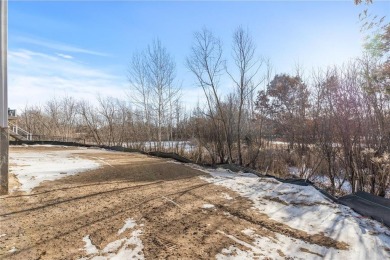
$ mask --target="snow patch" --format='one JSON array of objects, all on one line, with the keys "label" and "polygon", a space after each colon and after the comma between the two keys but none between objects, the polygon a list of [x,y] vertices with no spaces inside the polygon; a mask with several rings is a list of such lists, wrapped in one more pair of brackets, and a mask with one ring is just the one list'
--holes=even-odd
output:
[{"label": "snow patch", "polygon": [[215,205],[211,204],[203,204],[202,207],[204,209],[208,209],[215,208]]},{"label": "snow patch", "polygon": [[[307,179],[308,176],[312,175],[310,178],[308,178],[311,181],[318,184],[325,185],[326,187],[330,187],[331,186],[331,182],[329,177],[324,175],[323,176],[319,175],[313,175],[312,174],[312,169],[308,169],[307,168],[306,173],[302,178]],[[335,186],[338,187],[341,185],[340,190],[348,194],[352,192],[352,187],[349,181],[347,180],[343,180],[336,176],[334,182],[335,180]],[[301,170],[296,167],[288,167],[289,173],[300,178],[300,171]]]},{"label": "snow patch", "polygon": [[16,247],[12,247],[8,252],[13,253],[17,251],[17,248]]},{"label": "snow patch", "polygon": [[252,237],[255,233],[256,232],[252,229],[244,229],[246,230],[242,230],[242,233],[250,237]]},{"label": "snow patch", "polygon": [[75,154],[81,151],[73,149],[73,150],[46,151],[10,153],[9,161],[11,166],[9,171],[15,175],[21,184],[20,190],[30,192],[34,187],[38,186],[41,182],[46,181],[54,180],[81,172],[98,168],[102,165],[96,161],[80,158]]},{"label": "snow patch", "polygon": [[[139,238],[142,233],[142,230],[133,230],[130,236],[112,242],[106,245],[102,250],[98,250],[92,243],[88,235],[83,238],[85,245],[84,249],[88,256],[80,259],[81,260],[114,260],[135,259],[144,260],[143,245],[141,239]],[[130,218],[125,221],[124,226],[118,230],[118,235],[122,234],[125,230],[134,228],[137,226],[135,221]]]},{"label": "snow patch", "polygon": [[118,231],[118,235],[119,234],[123,233],[126,229],[130,229],[135,227],[136,226],[136,222],[132,219],[130,218],[125,221],[125,225]]},{"label": "snow patch", "polygon": [[[183,150],[186,152],[190,152],[196,149],[196,145],[193,144],[189,141],[162,141],[161,144],[161,148],[164,150],[177,150],[175,149]],[[159,144],[160,143],[156,142],[150,141],[152,142],[133,142],[128,144],[130,145],[123,145],[124,147],[135,148],[142,147],[146,149],[153,149],[158,148]]]},{"label": "snow patch", "polygon": [[99,252],[99,251],[95,245],[93,245],[92,240],[91,242],[90,238],[88,234],[87,236],[83,237],[83,241],[85,242],[85,246],[84,248],[88,255],[89,254],[95,254]]}]

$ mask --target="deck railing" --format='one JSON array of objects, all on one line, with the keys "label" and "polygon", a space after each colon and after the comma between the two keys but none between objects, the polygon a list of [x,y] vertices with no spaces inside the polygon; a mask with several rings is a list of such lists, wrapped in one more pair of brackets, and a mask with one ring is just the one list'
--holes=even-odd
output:
[{"label": "deck railing", "polygon": [[13,134],[15,138],[18,138],[24,140],[32,141],[32,137],[33,135],[27,131],[21,128],[17,125],[9,122],[9,130],[11,135]]}]

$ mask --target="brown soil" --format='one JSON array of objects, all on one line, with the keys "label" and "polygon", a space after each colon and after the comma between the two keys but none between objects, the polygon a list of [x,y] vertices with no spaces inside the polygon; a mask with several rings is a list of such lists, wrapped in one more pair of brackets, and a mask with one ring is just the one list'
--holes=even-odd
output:
[{"label": "brown soil", "polygon": [[[80,156],[105,162],[101,168],[60,179],[55,181],[45,182],[28,194],[16,193],[0,197],[0,234],[7,234],[0,237],[0,259],[77,259],[85,256],[83,237],[89,234],[91,240],[96,247],[102,249],[109,243],[118,239],[118,231],[123,225],[126,219],[133,218],[139,224],[143,224],[141,237],[144,247],[143,252],[146,259],[206,259],[213,258],[224,249],[232,245],[247,250],[244,246],[233,241],[222,233],[226,233],[251,244],[253,240],[242,233],[244,229],[251,228],[259,235],[274,238],[276,232],[311,243],[339,249],[347,249],[348,245],[334,240],[321,234],[310,235],[302,231],[291,228],[282,223],[274,221],[252,209],[252,203],[229,189],[205,182],[198,177],[205,174],[180,164],[161,159],[133,153],[103,152],[97,155],[80,150]],[[17,148],[13,147],[10,152],[14,153],[36,148],[23,147]],[[201,207],[207,203],[216,206],[207,210]],[[228,200],[223,197],[223,193],[229,194],[235,200]],[[41,150],[69,149],[40,147]],[[288,252],[280,252],[280,255],[288,257]],[[309,258],[313,253],[303,250]],[[10,252],[11,248],[16,248],[15,252]]]}]

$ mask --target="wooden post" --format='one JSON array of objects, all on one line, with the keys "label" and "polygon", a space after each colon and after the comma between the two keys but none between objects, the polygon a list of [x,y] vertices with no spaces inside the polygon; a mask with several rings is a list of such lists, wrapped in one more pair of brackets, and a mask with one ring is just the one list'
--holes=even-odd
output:
[{"label": "wooden post", "polygon": [[7,0],[1,0],[0,7],[0,61],[1,59],[0,68],[0,194],[8,194],[8,159],[9,143],[8,120],[8,104],[7,81],[7,31],[8,27],[7,20],[7,14],[8,10],[7,5],[8,4]]}]

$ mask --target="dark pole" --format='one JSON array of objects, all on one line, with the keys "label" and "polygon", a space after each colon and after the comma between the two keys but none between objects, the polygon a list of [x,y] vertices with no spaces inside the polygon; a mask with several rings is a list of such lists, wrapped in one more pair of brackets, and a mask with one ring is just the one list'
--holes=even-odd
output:
[{"label": "dark pole", "polygon": [[8,21],[7,17],[8,7],[7,9],[8,0],[1,0],[0,9],[0,20],[1,24],[0,29],[0,61],[1,59],[0,68],[0,194],[8,194],[8,154],[9,148],[8,115],[8,104],[7,81],[7,33],[8,27],[7,23]]}]

